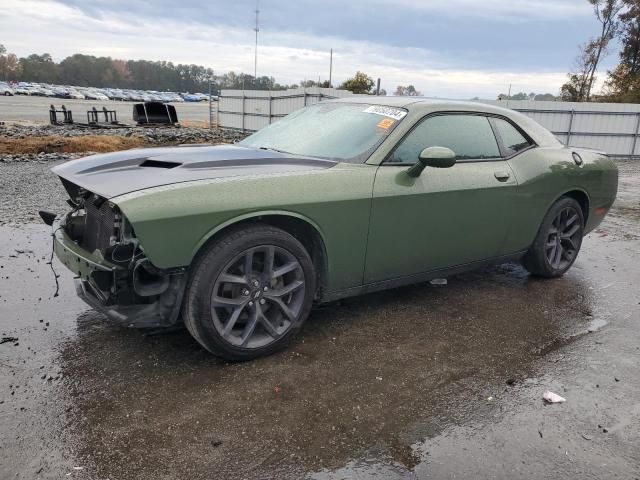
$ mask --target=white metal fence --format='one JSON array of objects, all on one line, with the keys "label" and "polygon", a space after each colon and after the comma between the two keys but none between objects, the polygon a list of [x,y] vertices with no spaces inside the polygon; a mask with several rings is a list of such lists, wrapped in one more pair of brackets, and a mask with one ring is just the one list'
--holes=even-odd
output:
[{"label": "white metal fence", "polygon": [[597,149],[617,157],[627,157],[640,156],[640,143],[638,139],[640,132],[640,104],[588,103],[519,101],[490,101],[485,103],[506,107],[520,112],[532,118],[549,130],[565,145]]},{"label": "white metal fence", "polygon": [[[613,156],[622,157],[640,156],[640,104],[577,103],[565,102],[509,101],[484,101],[482,102],[516,110],[532,118],[549,130],[564,144],[577,147],[583,147],[601,150]],[[252,131],[259,130],[286,115],[304,106],[314,104],[326,99],[347,97],[353,95],[346,90],[314,88],[281,91],[259,91],[223,90],[219,98],[217,120],[221,127]]]},{"label": "white metal fence", "polygon": [[218,125],[222,127],[253,131],[258,130],[305,106],[314,104],[326,99],[332,99],[352,96],[351,92],[343,90],[313,87],[304,89],[291,89],[282,91],[236,90],[223,90],[219,96],[217,118]]}]

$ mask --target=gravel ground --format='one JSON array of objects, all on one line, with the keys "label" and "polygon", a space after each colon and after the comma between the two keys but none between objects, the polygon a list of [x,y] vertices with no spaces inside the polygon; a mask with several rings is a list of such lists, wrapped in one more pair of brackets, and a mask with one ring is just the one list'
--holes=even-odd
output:
[{"label": "gravel ground", "polygon": [[246,135],[236,131],[226,129],[183,127],[164,127],[160,128],[146,127],[104,128],[105,129],[82,128],[71,126],[34,125],[27,126],[21,125],[12,125],[0,129],[0,137],[15,139],[21,139],[33,137],[53,136],[64,137],[75,137],[93,135],[120,136],[130,137],[134,136],[146,139],[150,144],[206,142],[205,141],[225,142],[229,143],[245,137]]}]

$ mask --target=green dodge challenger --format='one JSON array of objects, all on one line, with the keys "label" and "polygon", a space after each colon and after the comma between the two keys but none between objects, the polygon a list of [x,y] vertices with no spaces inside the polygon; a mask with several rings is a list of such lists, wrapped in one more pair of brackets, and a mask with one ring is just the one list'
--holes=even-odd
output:
[{"label": "green dodge challenger", "polygon": [[87,303],[110,318],[134,327],[168,327],[182,321],[196,340],[210,352],[230,360],[243,360],[269,354],[285,346],[300,329],[314,304],[445,276],[498,263],[520,261],[532,275],[551,278],[563,275],[576,260],[584,235],[598,226],[616,199],[618,177],[617,166],[602,153],[563,146],[553,135],[532,120],[516,112],[477,103],[434,101],[407,98],[358,97],[326,102],[304,108],[233,145],[141,149],[92,156],[53,167],[70,197],[71,212],[60,216],[41,211],[42,218],[53,227],[55,255],[77,276],[77,292]]}]

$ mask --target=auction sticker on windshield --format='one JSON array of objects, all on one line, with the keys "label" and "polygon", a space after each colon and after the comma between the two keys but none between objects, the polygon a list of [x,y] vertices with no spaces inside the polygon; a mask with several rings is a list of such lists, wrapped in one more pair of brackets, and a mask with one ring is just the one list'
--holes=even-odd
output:
[{"label": "auction sticker on windshield", "polygon": [[362,111],[366,113],[371,113],[391,118],[398,121],[405,117],[408,113],[404,110],[400,109],[386,106],[375,105],[367,108]]},{"label": "auction sticker on windshield", "polygon": [[377,126],[379,128],[387,130],[393,126],[395,122],[396,121],[390,118],[385,118],[380,121]]}]

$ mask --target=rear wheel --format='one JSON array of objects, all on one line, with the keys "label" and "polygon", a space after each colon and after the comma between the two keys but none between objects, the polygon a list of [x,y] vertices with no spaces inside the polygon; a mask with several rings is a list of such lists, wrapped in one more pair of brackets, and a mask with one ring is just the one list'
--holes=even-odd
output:
[{"label": "rear wheel", "polygon": [[534,275],[547,278],[553,278],[560,277],[569,270],[575,261],[580,250],[584,233],[584,217],[581,206],[575,199],[568,197],[562,197],[552,207],[545,217],[535,240],[523,260],[523,264],[528,271]]},{"label": "rear wheel", "polygon": [[315,274],[312,261],[307,251],[297,239],[284,231],[270,226],[251,226],[232,232],[206,248],[196,261],[187,289],[183,317],[188,330],[201,345],[212,353],[229,360],[247,360],[270,354],[286,346],[295,334],[299,331],[311,308],[315,290]]}]

